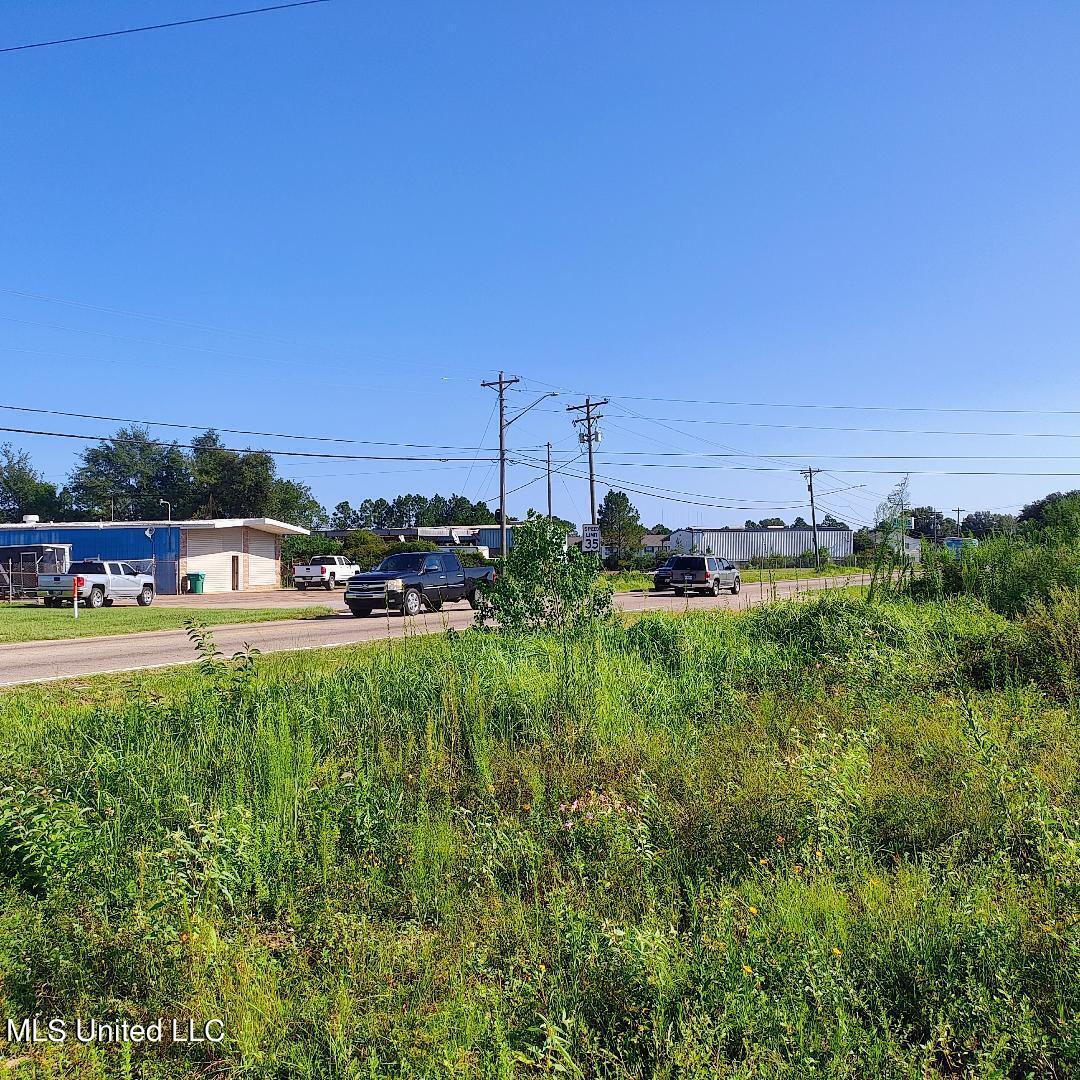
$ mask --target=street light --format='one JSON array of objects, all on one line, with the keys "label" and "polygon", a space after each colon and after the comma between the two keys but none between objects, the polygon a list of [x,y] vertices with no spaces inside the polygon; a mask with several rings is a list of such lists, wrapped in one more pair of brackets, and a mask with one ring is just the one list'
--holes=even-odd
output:
[{"label": "street light", "polygon": [[171,522],[171,503],[163,498],[158,499],[159,505],[163,505],[167,507],[167,520]]}]

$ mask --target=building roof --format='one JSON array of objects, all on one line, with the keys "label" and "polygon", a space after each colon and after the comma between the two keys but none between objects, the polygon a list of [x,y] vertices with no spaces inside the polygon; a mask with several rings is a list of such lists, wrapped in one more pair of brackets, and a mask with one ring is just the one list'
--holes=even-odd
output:
[{"label": "building roof", "polygon": [[219,529],[245,527],[280,535],[306,535],[310,531],[305,528],[266,517],[250,518],[173,520],[95,521],[67,522],[32,522],[0,523],[0,530],[29,530],[36,529],[47,530],[64,529],[101,530],[121,528],[142,528]]},{"label": "building roof", "polygon": [[642,537],[641,546],[660,546],[669,539],[669,533],[647,533]]}]

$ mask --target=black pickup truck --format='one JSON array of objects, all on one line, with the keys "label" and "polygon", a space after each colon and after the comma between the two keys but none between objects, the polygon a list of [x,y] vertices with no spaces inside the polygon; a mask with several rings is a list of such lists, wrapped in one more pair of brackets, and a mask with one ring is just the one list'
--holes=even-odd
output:
[{"label": "black pickup truck", "polygon": [[474,608],[478,606],[477,590],[481,582],[494,582],[495,574],[493,567],[465,568],[454,553],[421,553],[397,553],[385,559],[371,572],[356,574],[348,579],[345,591],[345,601],[353,615],[359,617],[369,616],[376,607],[402,611],[402,615],[415,616],[425,607],[438,612],[447,601],[468,600]]}]

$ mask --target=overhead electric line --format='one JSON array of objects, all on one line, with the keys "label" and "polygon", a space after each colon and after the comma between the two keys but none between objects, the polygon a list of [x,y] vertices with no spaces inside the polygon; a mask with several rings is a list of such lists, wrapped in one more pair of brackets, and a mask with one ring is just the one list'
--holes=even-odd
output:
[{"label": "overhead electric line", "polygon": [[1,410],[139,425],[204,431],[213,430],[226,433],[297,440],[359,445],[392,446],[415,449],[443,449],[480,452],[494,448],[466,446],[453,446],[370,440],[362,440],[339,437],[321,436],[218,427],[214,425],[167,422],[92,414],[42,408],[0,404]]},{"label": "overhead electric line", "polygon": [[330,0],[293,0],[289,2],[232,12],[123,29],[50,40],[0,48],[0,53],[4,53],[28,50],[86,41],[117,37],[150,31],[224,20],[325,3]]},{"label": "overhead electric line", "polygon": [[[275,457],[292,457],[309,459],[373,461],[461,462],[467,463],[476,459],[469,457],[458,457],[442,455],[377,455],[337,454],[303,451],[270,450],[261,448],[214,447],[213,449],[233,453],[260,453]],[[114,436],[93,435],[0,426],[0,432],[33,435],[84,441],[108,442],[113,440]],[[164,447],[193,450],[206,449],[193,444],[184,444],[151,439],[152,443]],[[494,461],[498,458],[487,458],[482,460]]]}]

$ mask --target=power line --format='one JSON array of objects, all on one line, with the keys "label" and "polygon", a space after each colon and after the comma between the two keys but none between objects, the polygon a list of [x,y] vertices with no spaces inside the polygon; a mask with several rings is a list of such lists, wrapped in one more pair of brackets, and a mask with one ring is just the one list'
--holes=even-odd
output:
[{"label": "power line", "polygon": [[731,407],[748,407],[880,412],[903,412],[926,413],[1022,415],[1060,415],[1071,416],[1080,415],[1080,410],[1059,410],[1012,408],[950,407],[881,405],[858,405],[827,403],[803,403],[752,401],[727,401],[696,399],[678,399],[650,396],[618,395],[624,400],[650,401],[654,402]]},{"label": "power line", "polygon": [[[475,458],[440,455],[427,456],[417,455],[367,455],[335,454],[305,451],[272,450],[257,448],[214,447],[213,449],[233,453],[260,453],[275,457],[291,457],[326,460],[388,461],[445,462],[468,462]],[[110,442],[114,436],[91,435],[0,426],[0,432],[43,436],[85,441]],[[192,450],[206,449],[193,444],[169,443],[151,439],[150,442],[158,446]],[[492,457],[483,460],[497,460]]]},{"label": "power line", "polygon": [[481,452],[492,448],[465,446],[453,446],[370,440],[360,440],[347,438],[217,427],[213,425],[166,422],[91,414],[59,410],[0,404],[0,409],[11,411],[148,426],[207,431],[211,429],[225,433],[298,440],[358,445],[390,446],[417,449],[443,449]]},{"label": "power line", "polygon": [[156,30],[212,22],[329,2],[329,0],[293,0],[291,2],[215,15],[168,22],[118,30],[31,43],[0,48],[0,53],[4,53],[49,47],[58,45],[116,37]]},{"label": "power line", "polygon": [[[1080,433],[1054,433],[959,431],[932,429],[907,429],[843,426],[790,424],[749,421],[723,420],[711,418],[691,418],[649,417],[639,413],[639,418],[658,423],[667,422],[687,424],[702,424],[723,426],[795,430],[830,431],[865,433],[885,433],[990,437],[1059,438],[1080,438]],[[758,456],[753,453],[745,456]]]}]

